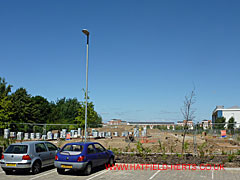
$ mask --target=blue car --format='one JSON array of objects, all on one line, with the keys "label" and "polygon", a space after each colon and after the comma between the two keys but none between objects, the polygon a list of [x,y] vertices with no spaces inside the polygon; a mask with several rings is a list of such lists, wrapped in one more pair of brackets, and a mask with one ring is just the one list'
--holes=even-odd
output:
[{"label": "blue car", "polygon": [[65,144],[64,147],[56,154],[54,164],[57,169],[58,174],[62,174],[64,173],[66,169],[72,169],[76,171],[83,171],[85,175],[87,175],[91,174],[92,168],[106,164],[110,165],[110,166],[114,165],[114,154],[111,150],[106,150],[102,145],[96,142],[85,142],[87,143],[79,142],[76,142],[72,143]]}]

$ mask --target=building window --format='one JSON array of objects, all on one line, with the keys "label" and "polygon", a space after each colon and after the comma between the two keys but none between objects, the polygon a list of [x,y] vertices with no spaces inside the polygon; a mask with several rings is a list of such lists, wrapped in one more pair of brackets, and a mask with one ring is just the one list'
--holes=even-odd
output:
[{"label": "building window", "polygon": [[218,110],[220,111],[217,111],[217,118],[221,118],[222,116],[222,110]]}]

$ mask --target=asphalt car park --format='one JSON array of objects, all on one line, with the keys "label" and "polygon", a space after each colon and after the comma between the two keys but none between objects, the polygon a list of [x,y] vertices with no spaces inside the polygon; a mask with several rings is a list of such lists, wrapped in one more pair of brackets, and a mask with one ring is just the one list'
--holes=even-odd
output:
[{"label": "asphalt car park", "polygon": [[195,180],[205,179],[209,180],[213,179],[220,180],[239,180],[240,170],[239,168],[225,168],[225,170],[217,171],[207,170],[201,171],[203,170],[194,170],[196,171],[190,170],[186,171],[170,170],[149,170],[151,169],[145,170],[107,170],[103,167],[94,170],[92,174],[87,176],[77,173],[71,171],[67,171],[64,175],[58,175],[56,168],[44,168],[42,172],[38,174],[34,175],[31,174],[19,173],[11,175],[7,175],[0,169],[0,180],[7,180],[5,179],[14,180],[22,180],[26,179],[31,180],[43,180],[47,179],[51,180],[60,179],[58,180],[69,179],[77,179],[81,180],[85,179],[86,180],[97,179],[106,180],[104,179],[125,180],[133,179],[142,180],[155,180],[159,179],[164,180],[174,179]]}]

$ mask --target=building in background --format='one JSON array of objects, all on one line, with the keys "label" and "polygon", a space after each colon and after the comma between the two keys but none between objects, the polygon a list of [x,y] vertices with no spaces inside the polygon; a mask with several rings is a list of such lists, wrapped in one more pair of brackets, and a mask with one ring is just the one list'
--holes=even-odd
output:
[{"label": "building in background", "polygon": [[122,119],[112,119],[106,123],[108,124],[106,125],[127,125],[127,122],[125,121],[120,120]]},{"label": "building in background", "polygon": [[188,129],[192,130],[193,128],[193,121],[192,120],[188,120],[188,123],[187,120],[182,120],[184,121],[177,121],[177,126],[182,126],[183,128],[186,123],[187,123]]},{"label": "building in background", "polygon": [[210,120],[202,120],[201,125],[200,123],[200,128],[201,126],[204,130],[208,129],[212,129],[212,121]]},{"label": "building in background", "polygon": [[127,125],[143,126],[149,126],[151,130],[152,129],[153,129],[154,126],[166,126],[168,130],[169,129],[172,127],[174,130],[174,124],[175,126],[174,122],[128,122]]},{"label": "building in background", "polygon": [[216,107],[213,112],[212,115],[212,123],[215,123],[216,119],[219,118],[224,117],[226,120],[227,123],[231,117],[233,117],[236,123],[236,127],[239,128],[240,126],[240,108],[239,106],[235,106],[228,108],[224,108],[224,106],[216,106]]}]

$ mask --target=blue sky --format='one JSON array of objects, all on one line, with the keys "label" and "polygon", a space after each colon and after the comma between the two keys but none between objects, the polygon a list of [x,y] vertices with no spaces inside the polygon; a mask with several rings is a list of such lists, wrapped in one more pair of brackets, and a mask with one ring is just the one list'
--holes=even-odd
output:
[{"label": "blue sky", "polygon": [[240,93],[239,72],[240,58],[240,10],[240,2],[236,0],[229,1],[213,0],[192,1],[178,0],[123,0],[119,1],[93,0],[86,1],[80,0],[72,1],[53,0],[49,1],[43,0],[14,0],[0,0],[0,76],[5,77],[8,83],[14,85],[13,91],[20,87],[26,88],[30,94],[43,96],[52,101],[62,97],[83,99],[82,88],[85,88],[86,37],[80,31],[86,27],[90,32],[89,83],[90,98],[95,104],[95,108],[105,121],[115,118],[119,118],[129,121],[173,121],[182,120],[180,109],[183,104],[184,96],[192,91],[194,84],[196,89],[196,103],[194,107],[196,111],[196,122],[205,119],[211,119],[211,114],[217,104],[227,106],[239,105]]}]

